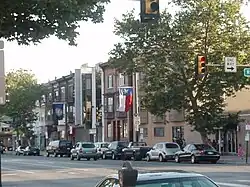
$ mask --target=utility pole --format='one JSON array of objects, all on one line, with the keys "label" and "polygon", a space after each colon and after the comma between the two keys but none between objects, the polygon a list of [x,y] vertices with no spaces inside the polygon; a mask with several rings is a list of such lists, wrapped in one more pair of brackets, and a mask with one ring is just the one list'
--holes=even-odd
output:
[{"label": "utility pole", "polygon": [[[5,102],[6,98],[6,96],[5,89],[6,91],[5,84],[5,77],[4,60],[4,41],[0,40],[0,105],[5,105],[6,101]],[[0,187],[2,187],[2,167],[1,156],[1,152],[0,154]],[[2,146],[1,149],[3,149]]]},{"label": "utility pole", "polygon": [[92,77],[92,102],[91,100],[92,106],[92,129],[95,131],[94,136],[94,142],[96,142],[97,131],[96,130],[97,126],[96,128],[96,68],[94,67],[92,67],[92,75],[91,73]]}]

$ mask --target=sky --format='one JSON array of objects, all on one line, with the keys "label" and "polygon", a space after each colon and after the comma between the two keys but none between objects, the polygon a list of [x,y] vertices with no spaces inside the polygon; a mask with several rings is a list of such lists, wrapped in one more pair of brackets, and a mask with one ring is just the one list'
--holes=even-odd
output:
[{"label": "sky", "polygon": [[[35,73],[40,83],[41,82],[47,82],[48,80],[52,80],[68,74],[75,69],[80,68],[82,64],[88,63],[91,67],[100,62],[106,62],[108,59],[108,53],[119,40],[119,38],[113,34],[114,26],[114,18],[121,18],[124,13],[134,8],[139,15],[140,5],[139,1],[127,0],[111,0],[111,3],[106,6],[106,11],[104,15],[104,23],[94,24],[90,22],[84,22],[80,24],[80,28],[79,30],[80,34],[77,40],[78,45],[77,47],[69,46],[66,41],[60,40],[53,36],[42,41],[40,45],[20,46],[13,42],[5,42],[5,64],[6,72],[12,69],[17,69],[21,68],[31,70]],[[242,8],[244,13],[250,20],[250,12],[249,10],[250,6]],[[168,0],[161,0],[160,5],[161,9],[166,9]]]}]

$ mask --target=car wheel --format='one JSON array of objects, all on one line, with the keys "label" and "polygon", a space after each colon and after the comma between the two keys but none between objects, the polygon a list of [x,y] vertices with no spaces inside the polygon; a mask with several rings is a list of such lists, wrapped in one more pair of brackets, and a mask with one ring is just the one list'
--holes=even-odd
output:
[{"label": "car wheel", "polygon": [[180,163],[180,160],[179,155],[175,155],[175,161],[176,163]]},{"label": "car wheel", "polygon": [[159,161],[162,162],[164,161],[164,159],[162,155],[160,153],[159,157]]},{"label": "car wheel", "polygon": [[81,158],[77,153],[77,160],[80,161],[81,159]]},{"label": "car wheel", "polygon": [[50,156],[49,152],[47,152],[46,155],[48,158]]},{"label": "car wheel", "polygon": [[88,162],[90,159],[91,158],[87,158]]},{"label": "car wheel", "polygon": [[149,162],[151,161],[150,156],[148,154],[146,157],[146,161]]},{"label": "car wheel", "polygon": [[70,160],[74,160],[74,158],[73,153],[72,155],[71,153]]},{"label": "car wheel", "polygon": [[97,157],[94,157],[93,160],[96,161],[97,161]]},{"label": "car wheel", "polygon": [[57,157],[58,156],[56,152],[54,152],[54,157]]},{"label": "car wheel", "polygon": [[115,160],[116,160],[116,157],[114,153],[112,155],[112,159]]},{"label": "car wheel", "polygon": [[195,156],[193,154],[191,157],[191,163],[194,164],[197,162]]}]

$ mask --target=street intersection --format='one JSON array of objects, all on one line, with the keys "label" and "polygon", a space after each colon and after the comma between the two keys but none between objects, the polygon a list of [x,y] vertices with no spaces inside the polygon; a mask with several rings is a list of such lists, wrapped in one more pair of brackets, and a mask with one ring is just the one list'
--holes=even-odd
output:
[{"label": "street intersection", "polygon": [[[122,164],[122,161],[116,160],[115,161],[111,160],[85,161],[86,160],[78,161],[70,161],[69,158],[58,158],[39,156],[41,157],[5,155],[2,158],[2,175],[3,187],[25,187],[29,186],[38,187],[66,187],[70,186],[79,187],[92,187],[103,177],[109,174],[116,173]],[[132,161],[133,166],[143,171],[152,170],[156,170],[173,169],[199,172],[208,176],[223,187],[250,187],[250,181],[249,177],[250,171],[250,166],[222,163],[214,165],[215,164],[197,164],[193,165],[189,163],[183,163],[179,164],[171,162],[161,163],[158,162]]]}]

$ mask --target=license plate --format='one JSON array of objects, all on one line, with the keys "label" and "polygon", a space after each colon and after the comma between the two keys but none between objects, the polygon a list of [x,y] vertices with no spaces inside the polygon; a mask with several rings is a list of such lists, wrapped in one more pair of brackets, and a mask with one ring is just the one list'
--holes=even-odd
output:
[{"label": "license plate", "polygon": [[70,148],[67,148],[67,150],[70,150]]},{"label": "license plate", "polygon": [[214,153],[212,152],[208,152],[209,155],[212,155]]},{"label": "license plate", "polygon": [[91,152],[85,152],[88,153],[93,153]]}]

